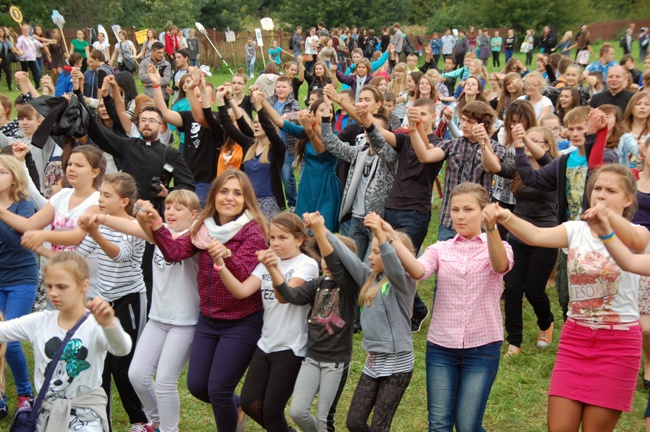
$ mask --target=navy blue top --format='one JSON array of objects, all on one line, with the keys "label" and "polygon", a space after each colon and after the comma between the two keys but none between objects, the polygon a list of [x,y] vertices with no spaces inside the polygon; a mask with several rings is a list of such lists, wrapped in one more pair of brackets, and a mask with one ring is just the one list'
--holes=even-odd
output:
[{"label": "navy blue top", "polygon": [[[0,220],[0,286],[5,287],[20,285],[36,285],[38,280],[38,268],[35,253],[23,248],[20,243],[23,235],[10,227]],[[34,206],[32,202],[28,200],[24,200],[10,205],[8,211],[27,218],[31,217],[35,212]]]}]

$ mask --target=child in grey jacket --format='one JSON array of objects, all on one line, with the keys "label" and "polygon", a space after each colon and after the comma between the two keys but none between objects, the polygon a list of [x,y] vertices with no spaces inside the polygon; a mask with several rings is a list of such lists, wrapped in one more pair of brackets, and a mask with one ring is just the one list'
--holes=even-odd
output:
[{"label": "child in grey jacket", "polygon": [[414,361],[413,345],[410,324],[411,310],[415,293],[415,281],[409,278],[396,254],[392,243],[398,237],[409,246],[411,242],[404,233],[398,233],[388,239],[381,224],[387,224],[375,213],[370,213],[364,219],[364,225],[372,231],[374,236],[369,257],[370,267],[366,265],[334,236],[329,233],[327,236],[342,264],[356,282],[362,286],[358,302],[362,307],[361,324],[364,329],[362,347],[369,352],[364,367],[353,397],[346,421],[347,428],[352,432],[369,430],[367,422],[371,411],[375,408],[370,431],[389,431],[393,417],[412,376]]}]

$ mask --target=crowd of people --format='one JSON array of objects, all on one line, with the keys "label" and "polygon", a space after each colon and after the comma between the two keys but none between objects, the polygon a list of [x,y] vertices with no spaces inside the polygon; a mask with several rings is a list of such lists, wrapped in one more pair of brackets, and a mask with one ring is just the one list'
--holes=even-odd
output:
[{"label": "crowd of people", "polygon": [[[68,51],[56,35],[25,24],[15,44],[1,28],[0,66],[14,52],[24,68],[13,76],[22,94],[14,101],[0,94],[0,295],[0,342],[7,342],[5,356],[18,394],[14,409],[36,400],[38,431],[111,431],[112,380],[133,431],[178,431],[181,406],[177,383],[188,362],[187,387],[192,396],[211,405],[217,431],[243,431],[248,417],[268,431],[290,431],[284,408],[302,431],[333,431],[336,411],[347,409],[345,426],[352,431],[389,431],[416,364],[413,336],[430,317],[426,349],[428,431],[480,430],[500,361],[534,349],[523,345],[522,301],[525,295],[537,315],[537,349],[548,348],[557,338],[546,286],[554,271],[563,324],[549,387],[547,424],[550,431],[613,431],[623,411],[630,411],[641,363],[644,387],[650,388],[650,245],[650,58],[647,54],[648,29],[629,27],[620,43],[628,49],[618,62],[613,44],[604,43],[592,63],[588,26],[558,41],[553,27],[545,27],[539,40],[530,29],[517,46],[513,29],[503,38],[485,29],[437,32],[427,44],[412,44],[396,23],[378,38],[372,29],[329,28],[321,22],[304,37],[298,27],[286,52],[274,42],[265,70],[255,78],[255,41],[247,40],[248,67],[218,86],[206,79],[193,31],[187,39],[173,25],[159,35],[151,29],[139,50],[122,31],[114,48],[102,37],[90,45],[81,30]],[[349,407],[338,406],[349,375],[356,332],[367,355]],[[425,245],[435,198],[441,200],[436,243]],[[426,305],[417,294],[418,281],[429,279],[435,282],[434,304]],[[34,354],[33,386],[20,341],[30,341]],[[0,399],[0,419],[9,413],[6,395]],[[37,51],[53,73],[42,76]],[[488,58],[498,71],[487,74]],[[306,81],[307,100],[298,98]],[[634,42],[643,57],[632,57]]]}]

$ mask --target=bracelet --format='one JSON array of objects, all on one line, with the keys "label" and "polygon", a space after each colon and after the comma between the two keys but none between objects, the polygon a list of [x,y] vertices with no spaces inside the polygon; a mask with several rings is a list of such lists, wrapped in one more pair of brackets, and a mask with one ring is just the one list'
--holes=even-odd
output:
[{"label": "bracelet", "polygon": [[161,86],[161,84],[156,84],[152,85],[152,88],[160,88]]},{"label": "bracelet", "polygon": [[391,244],[398,238],[398,236],[396,233],[389,241],[388,239],[388,243]]},{"label": "bracelet", "polygon": [[220,272],[224,266],[218,266],[215,262],[213,265],[214,270],[217,270],[215,271]]},{"label": "bracelet", "polygon": [[150,227],[154,227],[152,226],[157,225],[160,223],[161,225],[163,222],[163,220],[161,216],[157,221],[150,223]]},{"label": "bracelet", "polygon": [[503,225],[505,225],[510,219],[512,215],[512,212],[510,212],[507,218],[500,223]]},{"label": "bracelet", "polygon": [[416,124],[416,126],[420,126],[423,122],[423,119],[420,119]]},{"label": "bracelet", "polygon": [[612,242],[615,238],[615,234],[613,231],[606,239],[602,239],[602,243],[605,244]]},{"label": "bracelet", "polygon": [[600,236],[599,234],[598,238],[601,240],[607,240],[612,239],[615,235],[615,231],[613,231],[609,234],[604,236]]},{"label": "bracelet", "polygon": [[496,230],[497,228],[497,224],[495,224],[492,228],[488,228],[486,225],[486,232],[492,232]]}]

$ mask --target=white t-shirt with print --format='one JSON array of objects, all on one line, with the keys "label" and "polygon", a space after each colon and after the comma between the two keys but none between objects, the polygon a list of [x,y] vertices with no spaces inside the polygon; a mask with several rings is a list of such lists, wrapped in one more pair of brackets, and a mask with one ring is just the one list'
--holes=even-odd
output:
[{"label": "white t-shirt with print", "polygon": [[[533,105],[537,120],[539,121],[541,116],[542,111],[547,107],[551,107],[550,114],[554,114],[554,108],[551,100],[547,96],[542,96],[542,99],[540,101]],[[528,100],[526,95],[517,98],[523,100]]]},{"label": "white t-shirt with print", "polygon": [[[46,393],[46,399],[63,398],[72,399],[101,387],[105,356],[108,351],[117,356],[123,356],[131,351],[132,343],[130,338],[119,325],[111,329],[103,329],[91,314],[69,341],[56,369]],[[66,335],[66,330],[61,329],[58,324],[59,311],[44,311],[31,314],[5,322],[0,322],[0,342],[21,341],[28,341],[32,344],[34,355],[34,379],[35,389],[41,389],[46,369]],[[91,410],[77,408],[75,416],[69,416],[69,431],[79,431],[102,432],[102,426],[96,413]],[[41,423],[40,417],[36,423]]]},{"label": "white t-shirt with print", "polygon": [[569,299],[568,316],[574,320],[591,324],[613,324],[633,322],[639,320],[637,301],[639,286],[639,275],[623,271],[610,255],[602,241],[592,234],[588,224],[582,221],[568,221],[563,224],[567,232],[569,248],[564,250],[568,255],[568,269]]},{"label": "white t-shirt with print", "polygon": [[[198,269],[198,254],[179,262],[167,262],[157,245],[154,252],[152,269],[153,273],[152,303],[149,318],[166,324],[187,326],[196,324],[199,316],[199,298],[197,277]],[[177,232],[170,229],[171,234],[183,235],[186,231]]]},{"label": "white t-shirt with print", "polygon": [[[266,353],[276,352],[291,349],[297,357],[305,357],[307,349],[307,320],[311,305],[302,305],[282,304],[277,301],[271,276],[263,264],[259,264],[251,274],[262,281],[261,292],[264,309],[264,322],[261,337],[257,344],[260,349]],[[298,278],[309,281],[317,277],[319,273],[317,261],[301,253],[297,257],[287,260],[279,260],[279,268],[287,283],[294,278]]]},{"label": "white t-shirt with print", "polygon": [[[74,208],[70,208],[70,199],[74,191],[74,188],[64,188],[49,199],[49,203],[54,207],[55,211],[54,219],[50,226],[51,231],[66,231],[75,229],[77,225],[77,220],[86,213],[90,207],[98,205],[99,191],[94,192]],[[94,252],[85,258],[90,270],[90,284],[87,296],[92,299],[98,295],[98,253]],[[77,246],[71,246],[55,245],[49,245],[53,251],[57,252],[74,251]]]}]

